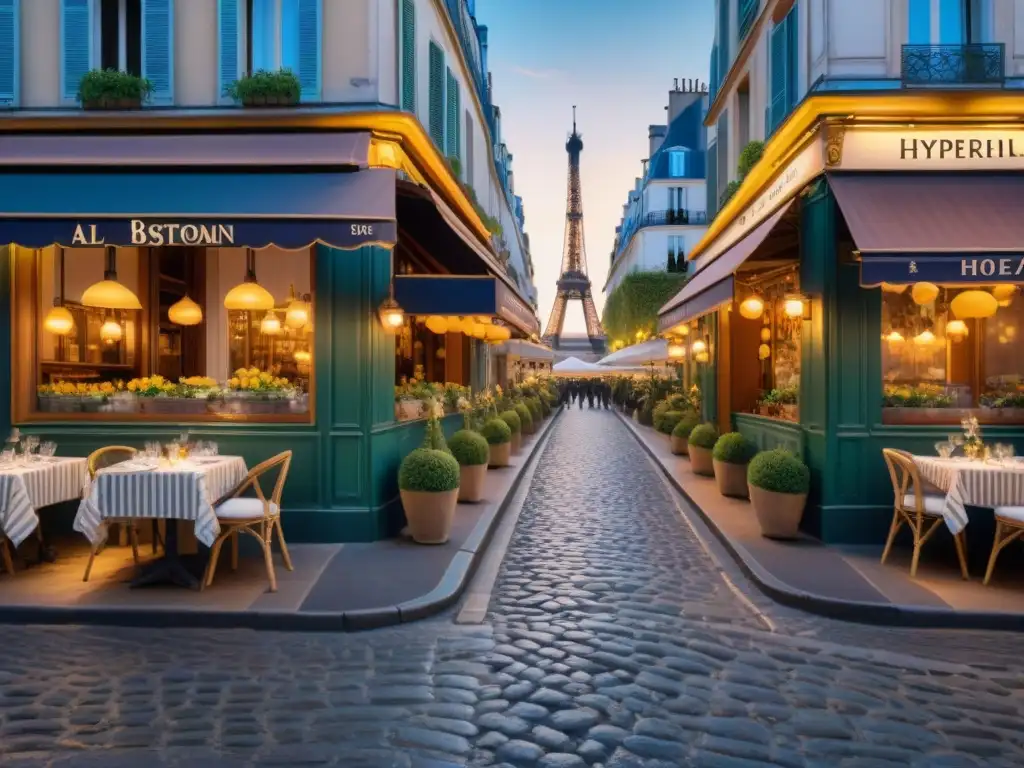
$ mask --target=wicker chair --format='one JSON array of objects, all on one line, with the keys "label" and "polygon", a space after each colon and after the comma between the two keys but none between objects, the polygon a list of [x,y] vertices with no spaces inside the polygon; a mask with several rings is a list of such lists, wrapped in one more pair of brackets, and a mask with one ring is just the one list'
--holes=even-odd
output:
[{"label": "wicker chair", "polygon": [[[880,561],[884,564],[890,552],[897,533],[905,523],[909,526],[913,534],[914,544],[910,575],[915,578],[921,549],[938,527],[944,524],[943,511],[945,500],[944,495],[929,490],[922,480],[910,454],[904,451],[883,448],[883,455],[889,471],[894,493],[894,514],[885,548]],[[963,531],[953,536],[962,575],[965,580],[969,578],[966,557],[966,545]]]},{"label": "wicker chair", "polygon": [[1018,506],[1011,507],[996,507],[994,511],[995,515],[996,527],[993,545],[983,584],[988,585],[991,579],[998,556],[1006,546],[1016,540],[1021,539],[1024,534],[1024,507]]},{"label": "wicker chair", "polygon": [[14,575],[14,569],[13,560],[8,539],[0,532],[0,557],[5,571],[10,575]]},{"label": "wicker chair", "polygon": [[[94,480],[99,470],[130,460],[137,454],[137,449],[125,446],[108,446],[97,450],[90,454],[87,461],[87,466],[90,480]],[[128,518],[107,518],[104,522],[108,524],[120,524],[126,527],[135,564],[139,564],[137,520]],[[90,555],[82,581],[88,581],[96,555],[103,549],[104,545],[91,547]]]},{"label": "wicker chair", "polygon": [[[281,550],[283,562],[289,571],[293,569],[280,521],[281,499],[292,456],[292,451],[285,451],[252,468],[244,480],[230,493],[215,505],[215,512],[221,527],[221,533],[215,541],[211,550],[204,586],[211,586],[224,541],[230,537],[232,546],[231,555],[232,571],[238,568],[238,533],[247,532],[259,541],[263,553],[271,592],[277,591],[277,583],[272,557],[271,547],[275,530]],[[266,499],[259,480],[263,475],[278,467],[278,474],[270,499]],[[255,489],[256,497],[241,497],[250,488]]]}]

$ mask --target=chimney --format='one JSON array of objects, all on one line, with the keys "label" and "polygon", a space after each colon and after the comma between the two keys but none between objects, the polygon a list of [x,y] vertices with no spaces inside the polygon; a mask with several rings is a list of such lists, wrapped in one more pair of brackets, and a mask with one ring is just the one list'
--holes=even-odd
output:
[{"label": "chimney", "polygon": [[[481,74],[489,80],[488,61],[488,28],[484,24],[477,27],[477,32],[481,55]],[[471,15],[475,15],[474,10],[471,5]],[[488,87],[491,85],[488,81]]]},{"label": "chimney", "polygon": [[674,78],[673,92],[674,91],[678,91],[679,89],[679,80],[678,78]]},{"label": "chimney", "polygon": [[667,132],[667,125],[649,125],[649,156],[652,156],[662,144]]},{"label": "chimney", "polygon": [[697,85],[697,81],[690,80],[688,85],[684,80],[684,89],[669,92],[669,100],[667,120],[669,124],[685,109],[692,104],[702,98],[702,94]]}]

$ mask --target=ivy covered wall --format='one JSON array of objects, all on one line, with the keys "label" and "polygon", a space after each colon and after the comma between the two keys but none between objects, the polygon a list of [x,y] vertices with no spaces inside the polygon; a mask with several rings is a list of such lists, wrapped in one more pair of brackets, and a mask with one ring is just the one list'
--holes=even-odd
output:
[{"label": "ivy covered wall", "polygon": [[656,333],[658,310],[682,288],[686,281],[686,275],[681,273],[653,272],[636,272],[627,275],[608,297],[603,310],[602,324],[611,343],[622,342],[627,345],[636,341],[636,335],[639,330],[648,338]]}]

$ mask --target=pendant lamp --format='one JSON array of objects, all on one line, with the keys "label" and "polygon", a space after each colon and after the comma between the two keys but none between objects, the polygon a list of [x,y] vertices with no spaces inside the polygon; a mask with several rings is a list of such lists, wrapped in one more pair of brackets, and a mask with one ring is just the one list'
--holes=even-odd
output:
[{"label": "pendant lamp", "polygon": [[673,341],[668,344],[667,351],[669,358],[674,359],[684,358],[686,349],[684,345],[677,341]]},{"label": "pendant lamp", "polygon": [[764,302],[759,296],[751,295],[740,304],[739,309],[740,315],[745,318],[753,320],[760,318],[764,310]]},{"label": "pendant lamp", "polygon": [[274,311],[270,309],[261,321],[260,330],[262,334],[269,335],[279,335],[282,329],[280,320]]},{"label": "pendant lamp", "polygon": [[107,344],[113,344],[121,340],[123,335],[123,330],[119,322],[112,316],[108,316],[100,329],[100,337],[103,342]]},{"label": "pendant lamp", "polygon": [[950,304],[950,308],[957,319],[987,318],[995,315],[998,308],[998,301],[990,292],[978,290],[967,290],[954,297]]},{"label": "pendant lamp", "polygon": [[[285,318],[285,324],[288,328],[295,329],[300,329],[308,322],[309,316],[309,306],[307,302],[307,296],[300,297],[295,294],[294,285],[291,285],[289,292],[289,302],[287,306]],[[404,323],[404,315],[402,321],[398,323],[399,326]]]},{"label": "pendant lamp", "polygon": [[141,310],[142,306],[137,296],[129,289],[117,281],[116,262],[116,248],[109,245],[106,249],[106,265],[103,280],[90,286],[83,292],[81,302],[84,306],[108,309],[135,310]]},{"label": "pendant lamp", "polygon": [[192,326],[199,325],[203,320],[203,315],[202,308],[186,294],[182,299],[168,307],[168,318],[172,323],[182,326]]},{"label": "pendant lamp", "polygon": [[917,305],[922,306],[933,302],[938,295],[939,291],[938,287],[932,283],[928,282],[915,283],[911,289],[911,295],[913,300]]},{"label": "pendant lamp", "polygon": [[224,300],[224,307],[230,310],[274,310],[274,299],[271,293],[257,283],[255,271],[255,252],[251,249],[246,249],[246,274],[243,282],[229,290]]},{"label": "pendant lamp", "polygon": [[59,297],[54,300],[53,308],[48,313],[44,319],[43,326],[46,331],[59,336],[70,334],[74,328],[74,318],[68,309],[64,307],[65,277],[64,249],[58,246],[59,260],[59,269],[60,291]]}]

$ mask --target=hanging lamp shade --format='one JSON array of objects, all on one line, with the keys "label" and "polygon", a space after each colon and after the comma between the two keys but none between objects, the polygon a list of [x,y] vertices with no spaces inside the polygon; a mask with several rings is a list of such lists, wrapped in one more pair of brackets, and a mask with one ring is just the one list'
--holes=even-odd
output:
[{"label": "hanging lamp shade", "polygon": [[294,352],[293,357],[296,363],[304,364],[308,364],[311,360],[311,352],[304,350],[298,350]]},{"label": "hanging lamp shade", "polygon": [[911,291],[911,295],[914,302],[918,305],[924,305],[933,302],[938,295],[939,291],[938,287],[932,283],[926,282],[914,283]]},{"label": "hanging lamp shade", "polygon": [[230,289],[224,298],[224,307],[230,310],[244,310],[249,311],[274,309],[274,299],[271,293],[257,283],[255,271],[255,254],[251,249],[247,249],[246,256],[246,274],[243,282]]},{"label": "hanging lamp shade", "polygon": [[62,306],[57,305],[50,310],[44,319],[43,324],[44,329],[53,334],[61,336],[66,335],[71,333],[75,326],[74,319],[69,310]]},{"label": "hanging lamp shade", "polygon": [[792,318],[802,317],[804,313],[805,302],[802,298],[794,296],[785,298],[783,309],[786,316]]},{"label": "hanging lamp shade", "polygon": [[475,323],[472,330],[471,334],[473,338],[478,339],[485,339],[487,335],[487,330],[489,326],[484,324]]},{"label": "hanging lamp shade", "polygon": [[702,340],[698,340],[692,343],[691,350],[695,355],[699,355],[707,350],[707,344]]},{"label": "hanging lamp shade", "polygon": [[767,326],[762,326],[760,333],[760,339],[762,342],[766,342],[770,341],[771,337],[771,329]]},{"label": "hanging lamp shade", "polygon": [[116,268],[116,248],[107,246],[106,253],[106,266],[104,274],[104,279],[89,286],[82,294],[81,302],[83,306],[108,309],[135,310],[141,310],[142,306],[138,298],[129,288],[118,282]]},{"label": "hanging lamp shade", "polygon": [[685,324],[678,327],[674,332],[678,333],[682,337],[688,336],[690,332],[690,327]]},{"label": "hanging lamp shade", "polygon": [[675,340],[667,346],[667,353],[670,359],[678,359],[685,356],[685,346]]},{"label": "hanging lamp shade", "polygon": [[1006,307],[1010,306],[1018,291],[1017,285],[1001,284],[993,287],[991,292],[996,299],[1000,307]]},{"label": "hanging lamp shade", "polygon": [[511,337],[511,333],[510,329],[504,326],[493,326],[496,328],[495,335],[495,341],[499,342],[508,341]]},{"label": "hanging lamp shade", "polygon": [[771,350],[769,344],[761,344],[758,349],[758,356],[760,360],[764,360],[769,358],[771,354]]},{"label": "hanging lamp shade", "polygon": [[444,317],[435,315],[427,317],[425,324],[428,330],[435,334],[441,335],[448,332],[448,320]]},{"label": "hanging lamp shade", "polygon": [[100,336],[101,340],[109,344],[120,341],[123,335],[123,330],[120,324],[114,318],[108,318],[103,324],[100,329]]},{"label": "hanging lamp shade", "polygon": [[485,326],[485,339],[490,342],[495,342],[499,341],[500,331],[500,326],[490,325]]},{"label": "hanging lamp shade", "polygon": [[947,336],[953,337],[957,339],[967,336],[969,331],[966,323],[962,320],[955,319],[950,321],[946,324],[945,332]]},{"label": "hanging lamp shade", "polygon": [[926,346],[935,342],[937,337],[929,330],[925,330],[913,338],[914,343],[920,346]]},{"label": "hanging lamp shade", "polygon": [[739,312],[742,317],[753,320],[760,318],[764,310],[764,301],[758,296],[754,295],[747,298],[739,305]]},{"label": "hanging lamp shade", "polygon": [[881,285],[883,292],[898,294],[904,293],[909,286],[905,284],[892,284],[883,282]]},{"label": "hanging lamp shade", "polygon": [[950,308],[957,319],[985,318],[993,316],[998,308],[998,301],[990,292],[979,290],[967,290],[957,295],[950,304]]},{"label": "hanging lamp shade", "polygon": [[182,326],[194,326],[203,322],[203,315],[202,308],[187,295],[168,308],[168,318],[172,323]]},{"label": "hanging lamp shade", "polygon": [[282,330],[280,319],[272,309],[264,317],[261,322],[260,329],[261,333],[268,335],[279,335]]},{"label": "hanging lamp shade", "polygon": [[902,334],[895,330],[893,330],[884,337],[886,341],[892,344],[896,344],[903,343],[905,340]]},{"label": "hanging lamp shade", "polygon": [[285,325],[289,328],[297,330],[303,327],[309,321],[309,306],[303,297],[296,296],[294,289],[294,284],[289,289],[289,302],[287,306],[285,317]]}]

